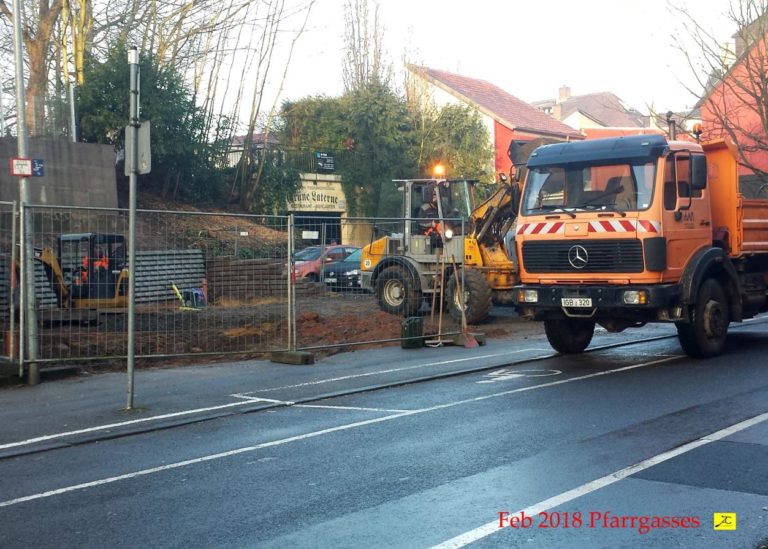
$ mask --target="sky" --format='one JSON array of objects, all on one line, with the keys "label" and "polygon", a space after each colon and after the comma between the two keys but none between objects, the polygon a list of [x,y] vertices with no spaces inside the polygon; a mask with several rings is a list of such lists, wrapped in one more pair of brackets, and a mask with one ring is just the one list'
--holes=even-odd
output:
[{"label": "sky", "polygon": [[[412,63],[489,81],[526,102],[556,98],[561,85],[570,86],[572,95],[611,91],[630,106],[647,113],[650,107],[659,112],[680,111],[693,106],[697,100],[685,87],[696,87],[694,76],[683,54],[674,45],[673,34],[684,37],[681,17],[673,8],[686,8],[703,27],[715,33],[720,41],[728,40],[735,31],[725,14],[729,0],[380,0],[379,7],[387,55],[393,66],[396,84],[402,84],[404,56]],[[305,32],[299,37],[279,100],[300,98],[311,95],[339,95],[343,92],[342,71],[344,24],[344,0],[316,0]]]}]

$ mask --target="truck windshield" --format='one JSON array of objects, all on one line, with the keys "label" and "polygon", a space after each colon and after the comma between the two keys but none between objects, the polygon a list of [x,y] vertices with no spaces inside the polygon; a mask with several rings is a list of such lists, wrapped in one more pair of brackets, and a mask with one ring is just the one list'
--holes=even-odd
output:
[{"label": "truck windshield", "polygon": [[645,210],[651,206],[656,168],[653,162],[633,164],[591,165],[577,164],[535,167],[529,170],[525,186],[522,208],[523,214],[535,214],[549,211],[564,210],[588,210],[597,209],[623,212]]}]

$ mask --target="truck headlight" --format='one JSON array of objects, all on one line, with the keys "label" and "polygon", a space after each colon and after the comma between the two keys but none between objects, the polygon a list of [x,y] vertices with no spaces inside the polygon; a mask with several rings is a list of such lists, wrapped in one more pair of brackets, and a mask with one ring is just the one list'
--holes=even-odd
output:
[{"label": "truck headlight", "polygon": [[521,303],[538,303],[538,291],[534,289],[524,289],[518,291],[518,301]]},{"label": "truck headlight", "polygon": [[623,292],[623,302],[628,305],[643,305],[648,303],[648,295],[647,291],[643,290],[631,290]]},{"label": "truck headlight", "polygon": [[453,230],[449,228],[447,228],[444,233],[444,236],[446,240],[450,240],[453,236]]}]

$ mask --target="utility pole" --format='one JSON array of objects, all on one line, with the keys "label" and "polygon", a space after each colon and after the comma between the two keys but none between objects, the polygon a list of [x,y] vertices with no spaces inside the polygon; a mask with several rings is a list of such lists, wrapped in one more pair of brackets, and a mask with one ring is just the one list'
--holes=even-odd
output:
[{"label": "utility pole", "polygon": [[135,338],[135,276],[137,263],[136,258],[136,232],[137,178],[139,171],[139,156],[138,135],[140,124],[139,97],[139,54],[135,46],[128,51],[128,60],[130,76],[129,109],[129,124],[127,128],[126,143],[126,153],[129,153],[128,141],[130,140],[130,159],[126,154],[125,163],[130,162],[129,187],[129,246],[128,253],[129,257],[128,266],[129,273],[128,306],[127,362],[128,384],[126,410],[133,410],[134,398]]},{"label": "utility pole", "polygon": [[5,119],[5,112],[3,100],[4,88],[4,73],[0,71],[0,137],[4,137],[6,132]]},{"label": "utility pole", "polygon": [[[25,309],[27,344],[27,354],[29,362],[28,381],[29,385],[37,385],[40,381],[39,366],[36,361],[38,353],[38,331],[35,296],[34,255],[33,237],[34,233],[33,216],[26,211],[25,206],[29,205],[29,198],[28,177],[22,176],[19,180],[19,193],[24,226],[22,248],[23,268],[26,272],[25,284],[22,290],[25,294]],[[13,0],[14,48],[15,54],[17,120],[17,137],[18,157],[23,158],[28,158],[25,94],[23,68],[23,46],[21,24],[21,0]]]},{"label": "utility pole", "polygon": [[73,143],[77,143],[77,133],[76,114],[76,110],[75,97],[76,87],[74,83],[70,83],[69,89],[70,109],[70,138]]}]

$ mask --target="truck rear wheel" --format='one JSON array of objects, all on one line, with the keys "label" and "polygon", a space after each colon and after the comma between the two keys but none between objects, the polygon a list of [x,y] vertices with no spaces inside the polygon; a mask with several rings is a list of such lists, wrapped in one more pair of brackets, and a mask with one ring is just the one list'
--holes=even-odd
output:
[{"label": "truck rear wheel", "polygon": [[729,313],[725,295],[722,287],[717,280],[710,278],[704,281],[700,287],[690,323],[680,323],[676,325],[681,346],[687,355],[696,358],[706,358],[715,356],[721,353],[725,345],[729,322]]},{"label": "truck rear wheel", "polygon": [[468,268],[464,272],[464,293],[462,297],[456,282],[456,277],[452,273],[447,285],[447,301],[451,317],[459,323],[461,319],[461,308],[464,308],[468,324],[476,324],[485,320],[489,313],[492,302],[492,291],[489,286],[486,279],[480,271]]},{"label": "truck rear wheel", "polygon": [[421,292],[417,290],[411,276],[400,266],[391,266],[383,269],[376,282],[376,295],[381,310],[393,314],[404,316],[413,316],[419,309],[422,302]]},{"label": "truck rear wheel", "polygon": [[545,332],[550,345],[558,352],[564,354],[575,354],[583,352],[590,343],[594,333],[595,323],[593,320],[570,318],[562,319],[549,319],[544,321]]}]

